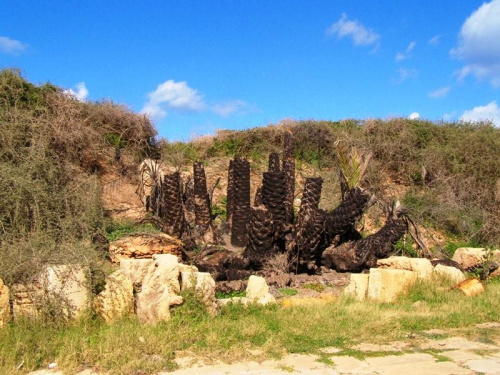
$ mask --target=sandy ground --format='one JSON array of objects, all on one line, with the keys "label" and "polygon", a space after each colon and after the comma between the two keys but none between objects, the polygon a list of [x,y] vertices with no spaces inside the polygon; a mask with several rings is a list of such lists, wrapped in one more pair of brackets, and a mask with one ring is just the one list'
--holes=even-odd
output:
[{"label": "sandy ground", "polygon": [[[172,372],[162,372],[156,375],[285,375],[294,374],[327,375],[346,374],[397,375],[471,375],[475,374],[500,375],[500,343],[485,343],[471,340],[456,336],[446,337],[450,333],[438,330],[434,330],[410,338],[406,341],[398,341],[383,345],[364,343],[352,347],[350,353],[340,348],[325,348],[314,355],[290,354],[279,360],[249,361],[229,364],[225,363],[206,364],[201,360],[187,354],[176,359],[179,369]],[[55,369],[34,371],[28,375],[65,375],[64,372]],[[500,330],[500,323],[488,323],[477,326],[483,329]],[[88,369],[76,375],[103,375]],[[258,351],[254,353],[257,358],[263,354]]]}]

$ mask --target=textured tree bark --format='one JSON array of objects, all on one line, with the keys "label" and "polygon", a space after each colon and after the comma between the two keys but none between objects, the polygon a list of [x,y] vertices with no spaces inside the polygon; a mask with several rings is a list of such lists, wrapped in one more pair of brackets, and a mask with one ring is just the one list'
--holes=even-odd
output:
[{"label": "textured tree bark", "polygon": [[206,177],[203,163],[198,162],[193,164],[194,180],[194,197],[195,219],[195,225],[203,227],[207,229],[211,223],[211,214],[210,201],[207,189]]},{"label": "textured tree bark", "polygon": [[293,223],[294,219],[294,215],[293,206],[295,195],[295,169],[294,146],[293,137],[290,131],[286,131],[284,134],[283,151],[283,165],[282,169],[285,176],[285,187],[286,197],[285,201],[286,215],[286,221],[289,223]]},{"label": "textured tree bark", "polygon": [[267,257],[270,257],[273,253],[274,228],[272,215],[270,211],[263,206],[251,208],[250,222],[248,230],[248,241],[243,256],[248,259],[252,269],[257,269],[261,268],[263,263]]},{"label": "textured tree bark", "polygon": [[181,181],[179,172],[165,175],[164,182],[162,186],[162,194],[160,218],[165,222],[167,230],[167,234],[179,237],[181,237],[186,228],[181,191]]},{"label": "textured tree bark", "polygon": [[232,225],[233,199],[234,195],[234,160],[230,160],[228,170],[227,196],[226,203],[226,215],[227,219],[226,220],[230,228]]},{"label": "textured tree bark", "polygon": [[246,159],[240,158],[235,158],[233,161],[233,194],[231,200],[231,219],[232,223],[231,228],[231,245],[243,247],[247,244],[247,226],[250,214],[250,164]]},{"label": "textured tree bark", "polygon": [[397,215],[393,216],[391,215],[387,220],[386,224],[376,233],[361,240],[348,242],[336,247],[332,245],[323,252],[322,259],[322,264],[326,267],[340,271],[357,272],[366,268],[375,267],[377,259],[382,259],[387,257],[391,253],[396,242],[404,235],[407,230],[407,224],[403,217]]},{"label": "textured tree bark", "polygon": [[271,153],[269,156],[268,167],[268,171],[271,172],[277,173],[281,172],[280,167],[280,161],[279,154],[277,153]]},{"label": "textured tree bark", "polygon": [[262,201],[264,205],[269,211],[272,217],[275,232],[274,235],[276,239],[280,239],[284,241],[284,233],[287,216],[285,204],[286,194],[285,178],[284,173],[280,172],[263,172],[262,193]]}]

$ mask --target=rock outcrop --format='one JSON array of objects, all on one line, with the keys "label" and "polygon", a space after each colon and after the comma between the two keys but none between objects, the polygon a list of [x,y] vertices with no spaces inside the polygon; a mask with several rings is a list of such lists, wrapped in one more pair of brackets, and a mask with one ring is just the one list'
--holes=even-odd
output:
[{"label": "rock outcrop", "polygon": [[0,279],[0,330],[10,319],[10,308],[9,295],[9,291],[8,287],[4,284],[2,279]]},{"label": "rock outcrop", "polygon": [[13,314],[14,318],[25,317],[35,317],[40,315],[40,312],[49,307],[61,315],[61,318],[78,318],[89,309],[89,296],[90,290],[87,277],[88,269],[78,265],[55,265],[53,266],[46,266],[35,281],[26,285],[15,284],[12,289],[13,301]]},{"label": "rock outcrop", "polygon": [[400,294],[417,281],[418,272],[404,270],[371,268],[369,275],[368,292],[368,297],[379,302],[393,302]]},{"label": "rock outcrop", "polygon": [[413,271],[417,273],[419,279],[429,279],[432,275],[433,271],[433,267],[431,263],[428,259],[424,258],[412,258],[401,256],[391,256],[391,257],[377,260],[377,268],[388,269],[397,269],[404,270]]},{"label": "rock outcrop", "polygon": [[179,239],[163,233],[159,233],[157,234],[136,234],[125,237],[110,243],[109,249],[111,260],[114,262],[119,262],[125,259],[151,259],[153,255],[160,254],[172,254],[177,256],[179,260],[181,260],[183,243]]},{"label": "rock outcrop", "polygon": [[133,283],[129,276],[122,270],[117,270],[107,277],[105,288],[94,300],[94,306],[96,313],[108,322],[111,322],[122,316],[133,313],[134,309],[134,302]]},{"label": "rock outcrop", "polygon": [[179,278],[180,274],[180,269],[177,257],[171,254],[153,255],[153,261],[148,267],[146,275],[141,282],[140,289],[136,296],[136,313],[140,321],[144,323],[154,324],[163,321],[168,321],[170,318],[170,307],[173,305],[180,305],[183,301],[182,297],[178,294],[180,290]]}]

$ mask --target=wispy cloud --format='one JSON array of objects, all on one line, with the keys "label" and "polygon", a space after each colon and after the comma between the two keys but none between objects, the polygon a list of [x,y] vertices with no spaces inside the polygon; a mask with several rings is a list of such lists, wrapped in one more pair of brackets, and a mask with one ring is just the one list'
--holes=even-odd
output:
[{"label": "wispy cloud", "polygon": [[441,36],[439,35],[435,35],[435,36],[430,39],[429,39],[428,43],[432,45],[436,45],[439,44]]},{"label": "wispy cloud", "polygon": [[420,117],[420,114],[418,112],[415,112],[411,113],[408,117],[408,119],[412,120],[417,119],[421,118]]},{"label": "wispy cloud", "polygon": [[398,71],[399,76],[398,83],[401,83],[407,80],[408,79],[412,79],[417,77],[418,75],[418,71],[415,69],[400,68]]},{"label": "wispy cloud", "polygon": [[148,100],[142,109],[141,113],[147,114],[153,118],[158,120],[166,116],[168,110],[184,112],[195,112],[204,110],[207,106],[202,95],[197,90],[190,88],[185,81],[177,82],[173,80],[168,80],[158,85],[156,90],[149,93],[148,96]]},{"label": "wispy cloud", "polygon": [[366,27],[357,20],[349,20],[346,14],[343,13],[340,19],[335,23],[330,26],[326,31],[327,35],[332,35],[337,36],[338,39],[341,39],[345,37],[350,38],[353,42],[355,46],[364,46],[375,45],[376,49],[379,45],[380,35],[376,33],[372,30]]},{"label": "wispy cloud", "polygon": [[256,110],[256,108],[250,104],[242,100],[233,100],[214,104],[212,108],[215,113],[223,117],[228,117],[232,115],[243,115],[247,114]]},{"label": "wispy cloud", "polygon": [[84,102],[88,96],[89,92],[87,88],[86,87],[85,82],[81,82],[76,85],[75,84],[76,91],[71,88],[63,91],[63,93],[73,98],[74,99]]},{"label": "wispy cloud", "polygon": [[458,39],[458,45],[450,51],[451,56],[465,62],[465,65],[461,68],[457,74],[460,80],[471,74],[475,75],[479,79],[483,79],[489,81],[494,88],[500,87],[500,37],[500,0],[494,0],[483,4],[469,16],[462,26]]},{"label": "wispy cloud", "polygon": [[475,107],[471,110],[464,111],[460,119],[463,121],[477,122],[480,121],[490,121],[496,126],[500,126],[500,109],[495,101],[493,101],[488,104],[484,106],[479,106]]},{"label": "wispy cloud", "polygon": [[428,97],[433,98],[440,98],[444,97],[449,93],[450,89],[449,85],[444,87],[440,88],[433,91],[428,94]]},{"label": "wispy cloud", "polygon": [[416,46],[416,42],[415,41],[411,41],[404,52],[400,52],[396,54],[395,59],[398,62],[407,59],[411,57],[411,53],[415,47]]},{"label": "wispy cloud", "polygon": [[25,44],[17,40],[15,40],[5,36],[0,36],[0,52],[3,53],[14,55],[18,55],[24,52],[27,48],[27,44]]}]

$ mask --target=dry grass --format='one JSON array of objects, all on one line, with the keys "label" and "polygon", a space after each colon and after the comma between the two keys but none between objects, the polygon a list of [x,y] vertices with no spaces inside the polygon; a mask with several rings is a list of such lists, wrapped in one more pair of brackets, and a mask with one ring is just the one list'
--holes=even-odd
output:
[{"label": "dry grass", "polygon": [[[473,338],[494,340],[498,339],[485,331],[480,333],[474,324],[485,322],[498,321],[500,316],[496,303],[500,297],[500,284],[495,282],[488,284],[486,292],[470,299],[455,291],[449,291],[446,284],[428,283],[417,285],[395,303],[385,304],[370,302],[361,302],[346,298],[341,298],[330,304],[316,306],[283,308],[279,306],[262,307],[233,305],[223,309],[218,316],[213,317],[205,313],[202,305],[190,296],[186,296],[186,304],[174,310],[171,321],[153,326],[140,324],[137,320],[130,318],[108,325],[98,320],[89,319],[65,326],[26,323],[10,326],[0,331],[0,346],[7,349],[0,352],[0,372],[10,374],[24,360],[23,372],[46,366],[51,362],[57,362],[62,369],[73,370],[82,365],[94,367],[99,370],[120,374],[139,374],[175,368],[174,358],[183,355],[201,357],[207,360],[215,358],[228,362],[245,359],[255,359],[250,350],[260,348],[262,352],[257,358],[279,357],[285,353],[315,353],[321,348],[334,346],[346,348],[361,342],[384,343],[394,340],[406,339],[408,335],[435,328],[444,329],[454,329],[454,334],[459,333]],[[413,305],[414,301],[424,301],[420,308]]]}]

